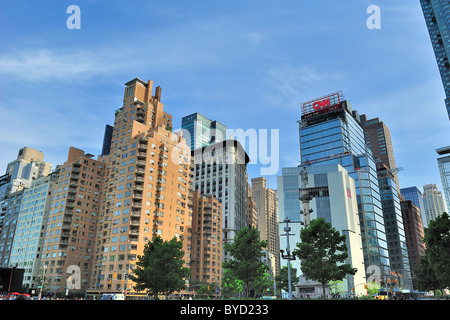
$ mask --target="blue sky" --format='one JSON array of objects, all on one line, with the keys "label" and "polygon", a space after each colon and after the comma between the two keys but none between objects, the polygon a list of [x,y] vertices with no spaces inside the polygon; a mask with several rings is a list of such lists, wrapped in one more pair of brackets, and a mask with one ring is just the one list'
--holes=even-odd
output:
[{"label": "blue sky", "polygon": [[[44,152],[46,160],[55,166],[65,161],[70,145],[94,154],[100,154],[105,124],[113,122],[115,109],[121,106],[124,83],[136,77],[153,81],[162,88],[162,100],[166,111],[173,115],[174,129],[180,128],[182,116],[197,112],[221,122],[231,129],[280,129],[280,168],[299,164],[298,126],[296,120],[300,118],[300,103],[341,89],[354,108],[370,118],[379,117],[391,130],[397,165],[405,169],[399,173],[401,187],[437,183],[442,190],[436,159],[435,148],[450,145],[448,131],[450,124],[444,106],[444,93],[424,20],[418,0],[349,0],[343,1],[323,0],[309,1],[303,0],[151,1],[8,1],[0,0],[0,172],[4,172],[9,161],[15,159],[19,148],[28,146]],[[81,30],[70,30],[66,27],[67,7],[74,4],[81,8]],[[381,7],[381,30],[369,30],[366,25],[368,6],[373,4]],[[247,166],[250,178],[261,175],[257,159]],[[270,187],[277,188],[275,175],[269,177]]]}]

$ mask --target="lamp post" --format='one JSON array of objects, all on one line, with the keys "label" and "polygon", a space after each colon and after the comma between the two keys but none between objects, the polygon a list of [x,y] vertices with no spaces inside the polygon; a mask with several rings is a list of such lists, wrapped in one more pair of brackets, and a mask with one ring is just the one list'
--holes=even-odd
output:
[{"label": "lamp post", "polygon": [[45,278],[46,268],[47,270],[47,265],[44,264],[43,267],[43,273],[42,277],[41,286],[39,294],[38,299],[41,300],[42,294]]},{"label": "lamp post", "polygon": [[299,221],[290,221],[290,218],[286,218],[282,221],[287,224],[284,228],[285,234],[281,234],[281,236],[286,236],[287,243],[286,254],[284,254],[284,250],[280,250],[281,254],[281,257],[288,260],[288,300],[292,300],[291,278],[291,272],[290,261],[295,260],[295,254],[290,252],[289,237],[291,235],[295,235],[288,233],[291,231],[291,227],[289,227],[289,223],[299,223],[303,224],[303,222]]}]

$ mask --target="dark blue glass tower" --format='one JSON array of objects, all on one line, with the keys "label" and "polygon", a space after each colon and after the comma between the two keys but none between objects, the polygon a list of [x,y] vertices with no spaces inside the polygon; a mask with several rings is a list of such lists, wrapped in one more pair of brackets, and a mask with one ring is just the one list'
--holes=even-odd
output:
[{"label": "dark blue glass tower", "polygon": [[450,50],[450,0],[420,0],[425,19],[434,51],[445,92],[446,97],[445,102],[448,114],[450,119],[450,64],[449,60]]}]

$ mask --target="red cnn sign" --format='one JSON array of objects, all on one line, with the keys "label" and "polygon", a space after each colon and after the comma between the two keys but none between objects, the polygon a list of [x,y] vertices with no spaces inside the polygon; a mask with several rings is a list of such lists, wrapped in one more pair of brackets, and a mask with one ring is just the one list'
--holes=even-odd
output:
[{"label": "red cnn sign", "polygon": [[314,110],[318,110],[325,107],[330,106],[330,98],[326,99],[320,101],[317,101],[312,104],[312,106]]},{"label": "red cnn sign", "polygon": [[338,104],[342,101],[343,97],[343,95],[342,91],[338,91],[338,92],[312,100],[306,102],[302,104],[302,115],[317,111],[322,109],[333,105]]}]

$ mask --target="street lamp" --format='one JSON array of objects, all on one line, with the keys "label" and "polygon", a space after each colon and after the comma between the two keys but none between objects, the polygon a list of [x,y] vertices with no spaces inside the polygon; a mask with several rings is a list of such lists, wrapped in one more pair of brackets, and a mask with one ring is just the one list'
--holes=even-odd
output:
[{"label": "street lamp", "polygon": [[43,273],[42,277],[41,286],[38,298],[40,300],[42,296],[43,287],[44,285],[45,275],[47,267],[48,266],[44,264],[43,267]]},{"label": "street lamp", "polygon": [[290,218],[286,218],[282,221],[287,224],[286,225],[283,230],[287,233],[285,234],[281,234],[281,236],[286,236],[287,242],[286,254],[284,254],[284,250],[280,250],[281,254],[281,257],[288,260],[288,300],[292,300],[291,279],[291,274],[290,261],[296,259],[294,253],[291,253],[290,249],[289,240],[289,236],[295,234],[289,234],[290,230],[291,232],[291,227],[289,227],[289,223],[298,223],[303,224],[303,222],[301,221],[290,221]]}]

